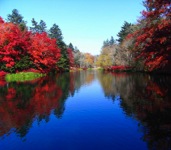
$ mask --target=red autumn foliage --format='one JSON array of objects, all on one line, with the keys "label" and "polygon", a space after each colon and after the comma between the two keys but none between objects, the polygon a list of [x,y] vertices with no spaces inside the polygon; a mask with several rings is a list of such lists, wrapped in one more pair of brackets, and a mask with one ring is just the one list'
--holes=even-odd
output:
[{"label": "red autumn foliage", "polygon": [[127,71],[133,68],[129,66],[111,66],[109,67],[105,70],[110,71]]},{"label": "red autumn foliage", "polygon": [[14,66],[16,62],[20,60],[23,56],[27,55],[27,48],[30,44],[29,40],[30,32],[26,31],[21,31],[19,27],[16,25],[11,23],[7,23],[0,21],[1,22],[0,27],[0,61],[1,65],[5,65],[4,67],[10,68]]},{"label": "red autumn foliage", "polygon": [[0,78],[5,76],[7,73],[3,71],[0,71]]},{"label": "red autumn foliage", "polygon": [[[46,33],[38,33],[34,34],[26,30],[26,28],[23,32],[18,25],[11,23],[7,23],[2,20],[2,18],[0,18],[0,60],[1,66],[0,66],[3,70],[8,71],[12,68],[13,68],[13,72],[17,72],[16,68],[18,67],[22,68],[22,71],[31,67],[31,68],[35,68],[40,71],[45,73],[55,69],[58,69],[56,64],[60,57],[60,50],[57,46],[56,43],[56,39],[50,39]],[[22,58],[22,61],[18,64],[16,63],[20,61]],[[25,66],[21,63],[25,62]],[[29,66],[26,64],[30,62]],[[17,64],[17,67],[15,65]]]},{"label": "red autumn foliage", "polygon": [[[17,85],[16,87],[9,87],[9,89],[2,95],[0,95],[0,136],[2,136],[5,134],[9,133],[11,129],[16,129],[14,130],[19,131],[22,127],[32,123],[32,122],[35,117],[48,116],[51,112],[52,109],[55,109],[61,107],[60,99],[62,95],[62,90],[52,81],[54,80],[47,80],[49,81],[44,83],[44,79],[37,81],[37,84],[30,85],[31,87],[27,89],[26,92],[31,94],[27,99],[21,90],[21,85],[22,83]],[[28,91],[29,90],[28,89],[32,89],[32,92]],[[29,129],[29,125],[27,128]],[[19,88],[20,90],[16,89]]]},{"label": "red autumn foliage", "polygon": [[70,68],[71,67],[75,66],[74,65],[74,58],[73,54],[72,49],[68,48],[67,50],[69,61]]},{"label": "red autumn foliage", "polygon": [[0,79],[0,87],[2,87],[6,85],[6,83],[5,79]]},{"label": "red autumn foliage", "polygon": [[43,72],[47,72],[51,70],[52,68],[56,68],[57,67],[56,64],[60,57],[60,50],[57,46],[56,44],[56,40],[54,39],[50,39],[47,35],[46,33],[35,33],[37,34],[32,34],[30,37],[31,46],[28,49],[29,52],[34,63],[37,68]]},{"label": "red autumn foliage", "polygon": [[0,24],[3,23],[4,23],[4,21],[0,15]]},{"label": "red autumn foliage", "polygon": [[148,9],[149,10],[146,10],[142,11],[142,20],[139,22],[145,25],[139,30],[132,34],[132,37],[136,37],[136,40],[134,48],[135,48],[135,54],[137,59],[141,59],[145,61],[144,62],[145,66],[148,71],[161,70],[166,71],[170,71],[171,67],[171,37],[170,39],[171,31],[171,10],[170,12],[171,6],[171,1],[169,0],[155,0],[157,1],[150,0],[146,0],[145,2]]}]

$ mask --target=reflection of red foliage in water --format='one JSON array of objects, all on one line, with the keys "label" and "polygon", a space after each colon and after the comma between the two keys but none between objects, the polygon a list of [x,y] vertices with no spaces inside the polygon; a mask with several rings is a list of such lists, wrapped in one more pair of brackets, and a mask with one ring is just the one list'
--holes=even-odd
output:
[{"label": "reflection of red foliage in water", "polygon": [[111,71],[117,71],[115,72],[122,71],[128,71],[132,69],[132,67],[128,66],[111,66],[109,67],[108,67],[104,70]]},{"label": "reflection of red foliage in water", "polygon": [[32,103],[34,104],[34,108],[36,112],[37,110],[37,115],[39,115],[44,114],[49,115],[52,109],[59,107],[59,101],[58,101],[62,95],[62,90],[58,87],[52,82],[47,83],[46,85],[42,86],[37,86],[35,90],[35,93],[31,100],[31,104]]},{"label": "reflection of red foliage in water", "polygon": [[37,116],[42,115],[49,115],[52,109],[58,108],[60,104],[59,105],[59,100],[62,95],[62,90],[58,87],[56,85],[53,81],[48,81],[50,82],[43,83],[44,80],[40,80],[38,84],[35,88],[31,96],[30,94],[31,99],[23,100],[23,96],[21,92],[20,93],[18,92],[17,94],[17,89],[13,88],[9,88],[7,92],[7,95],[4,95],[4,97],[0,97],[0,136],[1,136],[7,133],[12,129],[19,129],[24,126],[29,122],[31,123],[33,119]]},{"label": "reflection of red foliage in water", "polygon": [[158,95],[162,97],[166,94],[167,91],[165,91],[161,88],[155,83],[154,82],[150,82],[150,84],[148,84],[146,88],[148,92],[149,91],[154,92]]},{"label": "reflection of red foliage in water", "polygon": [[14,88],[8,88],[8,94],[6,95],[6,99],[9,100],[15,97],[16,93],[16,92]]},{"label": "reflection of red foliage in water", "polygon": [[5,80],[1,80],[0,78],[0,86],[2,86],[2,87],[6,85],[6,81]]}]

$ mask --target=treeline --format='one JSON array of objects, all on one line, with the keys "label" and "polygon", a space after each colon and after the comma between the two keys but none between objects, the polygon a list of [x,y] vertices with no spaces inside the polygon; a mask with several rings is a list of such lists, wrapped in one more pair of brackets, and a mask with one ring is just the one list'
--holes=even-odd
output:
[{"label": "treeline", "polygon": [[142,16],[141,16],[136,24],[132,24],[125,21],[118,35],[118,39],[114,40],[112,36],[110,40],[104,41],[101,53],[97,58],[96,65],[101,67],[106,68],[113,66],[123,66],[122,68],[130,66],[134,71],[161,72],[166,73],[171,73],[171,10],[171,4],[170,0],[160,0],[156,1],[150,0],[146,0],[142,2],[146,9],[141,12]]},{"label": "treeline", "polygon": [[68,71],[74,67],[79,67],[83,68],[87,67],[91,67],[94,62],[94,58],[91,54],[87,53],[81,53],[78,48],[73,46],[71,42],[68,46],[63,40],[62,32],[58,25],[54,24],[50,29],[47,29],[46,23],[41,19],[38,23],[33,17],[32,21],[32,27],[28,27],[26,21],[23,20],[23,16],[19,13],[17,9],[13,9],[12,13],[7,16],[6,23],[0,16],[0,70],[5,72],[12,73],[31,70],[32,71],[38,71],[43,73],[54,72],[59,72]]}]

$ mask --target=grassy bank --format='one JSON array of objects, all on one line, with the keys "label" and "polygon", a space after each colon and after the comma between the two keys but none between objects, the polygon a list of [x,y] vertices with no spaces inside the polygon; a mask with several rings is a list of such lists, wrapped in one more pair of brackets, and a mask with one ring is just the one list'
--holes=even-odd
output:
[{"label": "grassy bank", "polygon": [[22,72],[13,74],[8,74],[5,76],[5,80],[8,82],[13,82],[20,81],[21,82],[33,80],[41,77],[45,76],[45,74],[30,72]]}]

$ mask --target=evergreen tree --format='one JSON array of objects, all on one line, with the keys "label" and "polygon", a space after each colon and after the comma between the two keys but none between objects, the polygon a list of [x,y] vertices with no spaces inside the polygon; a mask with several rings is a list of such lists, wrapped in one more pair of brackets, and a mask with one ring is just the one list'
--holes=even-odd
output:
[{"label": "evergreen tree", "polygon": [[62,41],[58,40],[57,43],[57,44],[61,51],[61,56],[58,62],[57,61],[57,65],[60,71],[69,71],[69,60],[67,52],[67,45]]},{"label": "evergreen tree", "polygon": [[55,38],[57,40],[57,44],[61,51],[61,56],[58,62],[57,61],[57,65],[60,71],[68,71],[69,69],[69,60],[67,52],[67,46],[63,40],[62,33],[62,32],[59,27],[58,25],[54,24],[53,25],[50,29],[49,31],[49,35],[51,38]]},{"label": "evergreen tree", "polygon": [[47,29],[46,23],[42,20],[40,20],[39,27],[39,33],[47,32],[46,31],[46,27]]},{"label": "evergreen tree", "polygon": [[19,13],[17,9],[13,9],[12,12],[12,14],[9,14],[7,17],[7,21],[10,22],[15,23],[13,24],[18,24],[21,30],[24,30],[26,27],[26,21],[23,20],[23,16],[20,14]]},{"label": "evergreen tree", "polygon": [[110,45],[113,45],[115,42],[113,36],[111,36],[111,38],[109,42]]},{"label": "evergreen tree", "polygon": [[49,36],[52,38],[54,38],[61,41],[63,40],[62,33],[62,32],[59,27],[58,25],[54,24],[53,25],[50,29],[49,32]]},{"label": "evergreen tree", "polygon": [[131,34],[131,31],[129,30],[132,25],[132,24],[125,21],[122,27],[121,26],[121,31],[116,35],[119,37],[118,42],[121,43],[130,32]]},{"label": "evergreen tree", "polygon": [[41,33],[46,32],[46,27],[47,29],[46,23],[42,20],[41,19],[39,25],[38,22],[37,23],[33,17],[31,23],[32,21],[32,27],[30,27],[30,30],[34,33]]},{"label": "evergreen tree", "polygon": [[24,23],[22,15],[20,15],[17,9],[13,9],[12,12],[12,14],[9,14],[7,20],[9,22],[11,22],[15,24],[19,24]]},{"label": "evergreen tree", "polygon": [[70,43],[68,47],[74,51],[74,47],[72,43]]}]

